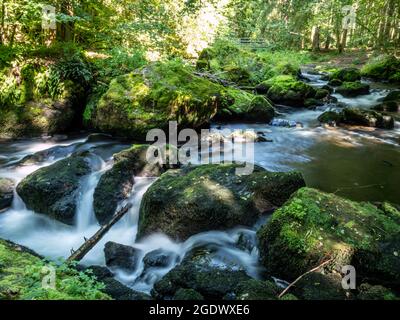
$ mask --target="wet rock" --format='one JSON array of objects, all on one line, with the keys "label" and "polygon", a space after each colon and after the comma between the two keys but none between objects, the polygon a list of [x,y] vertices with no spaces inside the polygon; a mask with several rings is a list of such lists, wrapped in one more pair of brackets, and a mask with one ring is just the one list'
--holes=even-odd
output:
[{"label": "wet rock", "polygon": [[255,234],[244,232],[240,233],[240,234],[236,244],[239,249],[250,252],[253,250],[256,244],[256,238]]},{"label": "wet rock", "polygon": [[339,86],[336,90],[336,92],[346,97],[355,97],[361,95],[365,95],[369,94],[370,90],[370,85],[359,82],[344,82],[343,84]]},{"label": "wet rock", "polygon": [[319,100],[327,98],[330,94],[331,93],[330,90],[324,89],[319,89],[316,91],[315,98],[315,99]]},{"label": "wet rock", "polygon": [[323,106],[325,103],[321,100],[313,98],[310,98],[305,100],[304,105],[306,108],[310,108],[319,106]]},{"label": "wet rock", "polygon": [[391,92],[383,99],[382,100],[382,104],[379,105],[373,108],[374,110],[381,111],[394,112],[398,112],[400,107],[400,91],[396,90]]},{"label": "wet rock", "polygon": [[219,268],[210,264],[207,255],[192,255],[185,258],[182,263],[173,269],[159,281],[155,283],[154,288],[152,291],[152,296],[158,299],[166,299],[176,296],[180,289],[189,289],[194,290],[206,299],[227,299],[228,297],[232,300],[237,299],[249,300],[253,298],[258,299],[265,297],[276,299],[272,284],[259,281],[251,278],[242,270],[233,270],[229,268]]},{"label": "wet rock", "polygon": [[355,125],[359,126],[374,127],[384,129],[394,129],[394,117],[372,110],[368,110],[356,108],[344,108],[341,112],[329,111],[325,112],[319,116],[318,120],[322,123],[326,123],[331,125],[342,124]]},{"label": "wet rock", "polygon": [[173,300],[178,300],[182,301],[187,300],[193,300],[191,301],[198,300],[204,300],[204,298],[201,294],[196,291],[192,289],[184,289],[182,288],[178,290],[173,297]]},{"label": "wet rock", "polygon": [[138,265],[138,260],[141,250],[128,246],[120,244],[113,242],[107,242],[104,248],[105,259],[106,261],[106,265],[111,268],[119,269],[127,273],[135,271]]},{"label": "wet rock", "polygon": [[325,261],[333,259],[323,270],[336,270],[340,273],[342,266],[353,265],[357,271],[358,280],[371,279],[376,283],[396,285],[400,285],[400,258],[398,254],[400,250],[400,226],[397,221],[398,212],[384,212],[377,207],[369,203],[358,203],[330,194],[324,193],[314,189],[304,188],[298,191],[284,206],[276,211],[271,220],[258,231],[258,237],[261,260],[270,274],[280,279],[291,281]]},{"label": "wet rock", "polygon": [[111,297],[116,300],[152,300],[151,296],[144,293],[133,290],[123,284],[114,278],[113,274],[108,268],[99,266],[91,266],[85,270],[90,270],[97,280],[103,283],[105,287],[102,291],[107,294]]},{"label": "wet rock", "polygon": [[336,273],[334,274],[328,274],[326,275],[318,272],[314,272],[306,275],[298,282],[296,284],[291,291],[294,295],[303,300],[347,300],[348,298],[347,292],[344,290],[341,283],[342,279],[341,275]]},{"label": "wet rock", "polygon": [[319,122],[329,124],[334,126],[335,125],[341,123],[343,119],[343,115],[340,113],[333,111],[328,111],[326,112],[325,112],[318,117],[318,120]]},{"label": "wet rock", "polygon": [[165,251],[160,249],[149,252],[144,258],[143,261],[145,268],[145,269],[152,268],[161,268],[169,266],[173,261],[177,259],[177,257],[176,253],[172,252]]},{"label": "wet rock", "polygon": [[75,221],[76,208],[81,178],[90,173],[91,169],[86,159],[81,156],[73,156],[59,161],[47,167],[42,168],[29,175],[18,184],[17,188],[17,192],[28,208],[38,213],[44,214],[66,224],[73,225]]},{"label": "wet rock", "polygon": [[235,165],[204,165],[193,167],[187,167],[181,170],[171,170],[164,174],[148,189],[143,198],[140,211],[138,238],[141,238],[155,232],[162,232],[175,239],[184,240],[193,235],[204,231],[228,229],[238,225],[252,226],[262,213],[282,204],[289,198],[292,193],[305,184],[301,174],[296,172],[284,173],[272,173],[257,167],[251,175],[237,175],[235,170],[241,166]]},{"label": "wet rock", "polygon": [[380,285],[371,285],[367,283],[362,283],[358,289],[359,293],[357,296],[358,301],[359,300],[381,300],[379,301],[386,300],[400,300],[400,297],[396,296],[396,294],[391,290]]},{"label": "wet rock", "polygon": [[99,181],[94,193],[94,212],[99,223],[103,225],[108,223],[113,216],[118,206],[121,201],[127,199],[131,192],[134,184],[134,176],[159,176],[164,170],[161,166],[154,164],[149,164],[146,159],[146,154],[148,149],[148,145],[135,145],[130,148],[114,155],[114,160],[115,162],[112,168],[103,174]]},{"label": "wet rock", "polygon": [[10,207],[12,203],[14,195],[14,189],[15,185],[13,180],[5,178],[0,178],[0,212]]},{"label": "wet rock", "polygon": [[280,119],[274,119],[270,124],[271,126],[286,127],[297,127],[297,122],[292,120]]},{"label": "wet rock", "polygon": [[375,127],[383,129],[394,129],[394,118],[388,115],[382,114],[378,112],[371,110],[367,110],[355,108],[345,108],[342,112],[343,117],[342,122],[346,124],[355,125],[365,126],[370,127]]}]

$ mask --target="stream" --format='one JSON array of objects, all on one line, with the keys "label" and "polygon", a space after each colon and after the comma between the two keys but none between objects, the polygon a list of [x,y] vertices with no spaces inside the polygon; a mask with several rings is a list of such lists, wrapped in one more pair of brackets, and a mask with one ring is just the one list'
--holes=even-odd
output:
[{"label": "stream", "polygon": [[[298,170],[302,172],[309,187],[313,187],[359,201],[389,201],[400,204],[400,124],[396,122],[394,130],[364,129],[357,128],[347,129],[335,127],[321,127],[317,119],[320,114],[329,109],[338,109],[338,104],[320,106],[315,110],[300,109],[278,106],[279,118],[297,122],[302,125],[290,128],[261,124],[213,124],[212,128],[217,131],[227,128],[237,130],[252,129],[263,134],[273,142],[255,143],[255,163],[271,171],[283,171]],[[49,258],[68,258],[72,248],[76,249],[99,229],[93,210],[93,193],[101,175],[113,165],[112,155],[130,146],[107,137],[98,136],[94,139],[84,135],[78,136],[0,142],[0,177],[7,177],[19,182],[29,174],[42,167],[47,166],[76,152],[88,151],[93,173],[85,177],[82,183],[75,227],[68,226],[29,210],[16,193],[11,208],[0,214],[0,238],[4,238],[28,247]],[[110,241],[133,246],[141,250],[142,259],[149,252],[158,249],[174,253],[177,258],[167,267],[145,271],[143,261],[132,275],[115,270],[117,279],[138,291],[149,292],[155,282],[168,272],[191,250],[205,246],[213,249],[212,263],[221,266],[227,265],[245,269],[248,274],[257,278],[262,277],[263,269],[258,263],[258,249],[241,249],[236,246],[239,236],[244,234],[254,244],[257,227],[267,219],[262,219],[252,228],[237,228],[226,231],[212,231],[193,236],[184,242],[178,243],[161,234],[155,234],[139,242],[135,242],[140,204],[143,195],[155,179],[151,178],[135,178],[135,184],[127,202],[134,204],[130,210],[87,255],[81,262],[86,265],[105,265],[103,249],[106,242]],[[384,85],[371,83],[372,90],[369,95],[350,99],[334,94],[340,104],[364,108],[369,108],[377,104],[379,99],[386,96],[392,88]],[[327,83],[321,77],[304,72],[304,76],[311,80],[310,84],[320,88]],[[38,161],[28,161],[21,165],[21,160],[34,154],[41,155]]]}]

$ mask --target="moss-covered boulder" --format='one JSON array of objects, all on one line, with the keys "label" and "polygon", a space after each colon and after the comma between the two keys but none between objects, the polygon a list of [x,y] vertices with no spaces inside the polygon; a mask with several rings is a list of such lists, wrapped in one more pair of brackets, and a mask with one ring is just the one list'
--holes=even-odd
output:
[{"label": "moss-covered boulder", "polygon": [[101,131],[123,136],[140,139],[144,139],[148,131],[155,128],[167,129],[169,121],[176,121],[183,126],[196,128],[208,122],[216,113],[221,100],[221,93],[224,87],[197,76],[193,75],[191,68],[178,61],[170,61],[165,63],[155,63],[130,74],[118,77],[112,81],[107,92],[101,98],[96,108],[90,112],[85,112],[86,116],[91,118],[93,125]]},{"label": "moss-covered boulder", "polygon": [[329,79],[328,85],[334,87],[338,87],[342,85],[343,83],[344,82],[338,79],[331,79],[330,81]]},{"label": "moss-covered boulder", "polygon": [[[107,294],[103,293],[104,285],[89,273],[78,271],[65,265],[58,266],[54,263],[50,263],[32,251],[19,245],[0,239],[0,300],[107,300],[111,299]],[[52,270],[44,271],[46,266],[48,268],[53,267],[56,275],[55,279],[55,287],[44,288],[43,283],[44,275],[49,275]]]},{"label": "moss-covered boulder", "polygon": [[394,119],[392,116],[372,110],[368,110],[356,108],[345,108],[342,112],[342,123],[353,125],[381,128],[382,129],[394,129]]},{"label": "moss-covered boulder", "polygon": [[216,300],[226,299],[233,300],[276,300],[280,289],[274,284],[268,281],[261,281],[253,279],[246,274],[243,270],[234,269],[226,266],[214,266],[206,252],[202,254],[195,253],[187,255],[182,262],[163,277],[160,281],[156,282],[152,291],[152,296],[157,299],[168,299],[181,296],[183,289],[187,294],[189,289],[192,295],[196,292],[196,297],[200,298]]},{"label": "moss-covered boulder", "polygon": [[225,91],[223,102],[217,113],[213,120],[222,121],[231,121],[254,122],[260,122],[269,123],[273,118],[275,114],[275,110],[270,102],[265,97],[258,95],[254,95],[244,91],[229,88]]},{"label": "moss-covered boulder", "polygon": [[284,206],[275,212],[271,220],[258,231],[259,248],[262,263],[272,275],[290,281],[326,261],[331,261],[324,269],[341,271],[342,266],[352,265],[356,268],[357,276],[360,280],[368,278],[376,283],[389,283],[395,286],[400,285],[400,228],[398,211],[384,211],[369,203],[358,203],[330,194],[324,193],[314,189],[304,188],[298,191]]},{"label": "moss-covered boulder", "polygon": [[361,70],[362,76],[378,80],[385,80],[393,82],[400,82],[400,60],[395,57],[391,55],[381,55],[371,59]]},{"label": "moss-covered boulder", "polygon": [[133,145],[130,149],[124,150],[114,155],[114,163],[113,167],[102,175],[96,188],[94,194],[94,212],[99,223],[103,225],[109,222],[113,216],[120,202],[126,199],[130,195],[134,182],[134,176],[144,177],[157,177],[165,170],[161,166],[154,164],[149,164],[146,159],[146,154],[148,149],[148,145]]},{"label": "moss-covered boulder", "polygon": [[37,136],[43,134],[63,133],[72,128],[79,128],[82,122],[82,116],[85,99],[85,94],[89,88],[92,77],[89,66],[82,55],[71,53],[67,55],[60,54],[56,57],[32,57],[36,53],[31,53],[30,57],[22,57],[18,60],[12,62],[11,66],[0,71],[0,136],[11,138],[26,136]]},{"label": "moss-covered boulder", "polygon": [[196,167],[189,167],[179,170],[171,170],[164,174],[148,189],[143,198],[140,211],[138,237],[140,238],[155,232],[162,232],[175,239],[184,240],[193,235],[204,231],[227,229],[239,225],[252,226],[261,214],[283,204],[293,192],[305,185],[302,175],[296,172],[284,173],[274,173],[258,168],[250,175],[241,176],[236,174],[237,165],[205,165]]},{"label": "moss-covered boulder", "polygon": [[336,93],[338,93],[346,97],[355,97],[361,95],[365,95],[369,94],[370,90],[370,86],[367,84],[359,82],[344,82],[336,89]]},{"label": "moss-covered boulder", "polygon": [[75,221],[75,217],[80,184],[81,178],[90,173],[91,169],[87,159],[81,156],[71,156],[71,157],[61,160],[47,167],[42,168],[29,175],[18,184],[17,188],[17,192],[28,208],[38,213],[44,214],[66,224],[73,225]]},{"label": "moss-covered boulder", "polygon": [[208,123],[220,110],[228,110],[240,118],[249,116],[255,118],[261,113],[269,118],[273,116],[273,109],[265,99],[263,101],[251,94],[247,94],[237,89],[227,89],[220,84],[214,83],[203,77],[195,75],[193,69],[179,61],[172,61],[155,63],[129,74],[118,77],[112,81],[107,92],[101,98],[94,110],[86,110],[85,117],[90,118],[90,122],[99,130],[121,136],[144,140],[148,131],[155,128],[168,129],[168,121],[177,121],[181,127],[190,128],[197,128]]},{"label": "moss-covered boulder", "polygon": [[11,206],[13,200],[14,194],[14,181],[10,179],[4,178],[0,178],[0,212],[6,209]]},{"label": "moss-covered boulder", "polygon": [[267,91],[267,97],[275,103],[297,107],[304,107],[306,99],[310,98],[314,98],[316,94],[316,90],[314,88],[307,84],[298,80],[292,76],[288,75],[280,75],[272,78],[264,82],[258,86],[258,90]]},{"label": "moss-covered boulder", "polygon": [[359,69],[355,68],[344,68],[334,71],[330,76],[330,80],[338,79],[339,80],[343,82],[352,82],[361,80],[361,74]]}]

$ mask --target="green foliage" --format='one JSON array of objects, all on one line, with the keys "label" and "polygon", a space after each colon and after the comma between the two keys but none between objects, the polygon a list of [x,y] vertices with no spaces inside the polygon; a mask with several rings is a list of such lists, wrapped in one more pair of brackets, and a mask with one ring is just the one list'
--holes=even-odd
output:
[{"label": "green foliage", "polygon": [[[0,267],[1,271],[0,278],[0,299],[27,300],[106,300],[111,299],[101,291],[104,289],[104,284],[97,282],[96,278],[89,272],[77,271],[74,265],[67,264],[61,261],[57,264],[43,260],[18,246],[12,244],[6,241],[0,240]],[[42,279],[49,274],[48,268],[54,268],[55,272],[55,288],[42,288]]]}]

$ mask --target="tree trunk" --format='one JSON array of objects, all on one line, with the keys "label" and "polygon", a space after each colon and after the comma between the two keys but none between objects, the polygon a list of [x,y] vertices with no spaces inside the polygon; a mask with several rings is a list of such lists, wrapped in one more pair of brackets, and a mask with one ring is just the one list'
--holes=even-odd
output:
[{"label": "tree trunk", "polygon": [[5,42],[5,4],[6,0],[2,0],[1,11],[1,17],[0,34],[0,45],[4,44]]},{"label": "tree trunk", "polygon": [[339,53],[343,53],[344,49],[346,48],[347,38],[348,31],[347,29],[343,29],[341,37],[339,43]]},{"label": "tree trunk", "polygon": [[66,260],[69,262],[78,261],[82,260],[87,253],[96,245],[111,228],[114,224],[120,220],[129,210],[132,206],[132,204],[128,204],[117,212],[112,218],[109,223],[101,227],[90,239],[86,240],[84,244],[77,250],[73,252],[71,256]]},{"label": "tree trunk", "polygon": [[[69,42],[74,40],[74,22],[60,22],[62,23],[57,23],[57,40],[61,42]],[[73,18],[74,14],[73,6],[70,0],[64,0],[60,3],[59,8],[60,12],[66,15],[72,16]]]},{"label": "tree trunk", "polygon": [[317,52],[320,51],[320,30],[319,26],[313,26],[311,35],[312,49],[313,52]]}]

